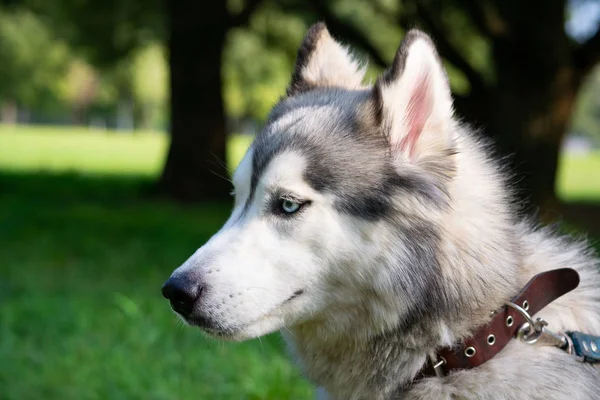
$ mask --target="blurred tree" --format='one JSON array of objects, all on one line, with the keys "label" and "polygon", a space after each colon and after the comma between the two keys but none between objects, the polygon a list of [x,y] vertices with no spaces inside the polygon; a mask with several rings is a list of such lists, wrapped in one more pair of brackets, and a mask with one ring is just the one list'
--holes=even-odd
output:
[{"label": "blurred tree", "polygon": [[570,130],[579,135],[585,135],[600,143],[600,65],[594,69],[583,86],[577,101],[576,111],[573,117]]},{"label": "blurred tree", "polygon": [[[578,43],[567,34],[565,27],[569,14],[567,0],[536,1],[498,0],[377,0],[370,3],[370,7],[380,18],[405,30],[418,26],[432,35],[441,55],[469,83],[466,93],[456,93],[456,107],[458,114],[484,129],[484,133],[496,141],[502,154],[511,154],[510,163],[520,178],[519,188],[523,199],[529,199],[536,206],[547,209],[556,205],[555,182],[560,145],[566,131],[582,81],[600,59],[600,29],[583,43]],[[305,2],[327,23],[333,33],[354,43],[367,52],[376,64],[385,65],[388,60],[378,45],[372,30],[360,23],[347,2],[318,0]],[[570,5],[579,6],[592,0],[573,0]]]},{"label": "blurred tree", "polygon": [[72,122],[76,124],[85,124],[88,110],[97,96],[101,86],[99,83],[100,78],[96,71],[88,64],[76,58],[70,65],[66,77],[60,83],[61,93],[61,97],[64,102],[70,105]]},{"label": "blurred tree", "polygon": [[113,125],[114,113],[117,110],[117,119],[114,123],[117,127],[129,129],[133,126],[137,129],[155,129],[160,126],[164,127],[165,113],[167,98],[167,67],[163,47],[156,43],[135,50],[125,57],[114,62],[113,66],[107,66],[99,70],[80,58],[76,58],[70,65],[68,74],[61,84],[61,100],[70,106],[73,124],[89,124]]},{"label": "blurred tree", "polygon": [[[68,42],[71,47],[88,63],[102,79],[102,86],[110,86],[112,100],[116,105],[116,128],[133,129],[136,121],[141,123],[144,107],[136,107],[136,93],[135,80],[135,60],[140,49],[148,48],[158,40],[162,40],[165,34],[164,19],[164,10],[162,0],[58,0],[51,2],[43,0],[8,0],[30,8],[46,20],[56,34]],[[88,92],[79,94],[79,103],[73,105],[79,111],[74,113],[80,123],[85,122],[88,109],[93,103],[97,105],[106,101],[90,97],[95,93],[91,90],[99,85],[88,86]],[[150,81],[148,85],[153,85],[155,81]]]},{"label": "blurred tree", "polygon": [[141,49],[136,53],[131,66],[133,75],[132,79],[133,83],[133,93],[135,104],[135,113],[136,125],[143,129],[150,129],[160,125],[164,125],[165,111],[167,106],[168,78],[168,70],[166,56],[164,48],[157,43]]},{"label": "blurred tree", "polygon": [[55,0],[51,2],[44,0],[0,0],[8,1],[35,11],[41,17],[52,27],[53,32],[64,39],[96,68],[113,67],[115,63],[128,57],[136,50],[147,45],[155,42],[157,38],[161,39],[165,36],[163,0]]},{"label": "blurred tree", "polygon": [[[159,191],[183,200],[214,200],[227,198],[231,184],[221,176],[228,173],[224,164],[226,157],[226,134],[223,98],[222,62],[227,33],[233,28],[245,25],[261,2],[260,0],[248,0],[243,4],[237,3],[228,5],[226,1],[201,2],[194,0],[167,1],[169,65],[171,69],[170,79],[171,119],[171,144],[164,169],[157,187]],[[243,60],[250,63],[254,60]]]},{"label": "blurred tree", "polygon": [[16,123],[18,107],[31,108],[46,110],[53,107],[60,96],[59,82],[66,73],[70,56],[67,46],[63,43],[55,39],[48,28],[36,15],[25,9],[0,9],[0,66],[0,90],[1,118],[4,123]]},{"label": "blurred tree", "polygon": [[119,98],[126,101],[141,93],[130,70],[121,63],[138,49],[157,40],[165,40],[167,44],[170,81],[171,144],[163,173],[156,186],[158,192],[184,200],[222,199],[229,194],[229,183],[219,176],[227,173],[223,166],[225,159],[225,119],[222,90],[222,62],[226,36],[231,29],[245,25],[261,0],[201,2],[192,0],[167,1],[163,0],[58,0],[51,2],[43,0],[0,0],[1,3],[25,7],[43,18],[59,36],[63,38],[87,60],[102,71],[111,70],[111,79],[116,86]]},{"label": "blurred tree", "polygon": [[[83,123],[87,121],[89,108],[94,105],[106,108],[107,101],[126,105],[118,109],[130,107],[136,94],[134,90],[134,73],[130,70],[136,49],[147,47],[164,37],[164,20],[162,0],[58,0],[50,2],[43,0],[0,0],[0,4],[16,13],[26,13],[42,23],[52,34],[54,42],[47,39],[44,46],[20,46],[38,54],[38,58],[48,54],[48,49],[56,48],[56,43],[66,42],[78,57],[73,63],[63,62],[62,68],[69,71],[65,80],[55,80],[63,99],[71,105],[73,120],[77,123]],[[21,24],[16,20],[12,20],[13,24],[19,36],[43,38],[49,35],[38,35],[26,22]],[[18,82],[32,89],[31,80],[19,78]],[[42,63],[37,63],[35,71],[51,71]],[[40,97],[40,93],[36,90],[36,97]]]},{"label": "blurred tree", "polygon": [[[547,205],[554,201],[554,186],[559,146],[567,128],[582,81],[600,57],[600,32],[579,44],[566,33],[565,25],[569,19],[567,0],[517,2],[513,0],[343,0],[231,0],[219,2],[140,0],[0,0],[35,10],[57,33],[100,70],[115,70],[109,75],[119,98],[136,99],[133,111],[140,121],[146,121],[158,98],[166,96],[158,78],[147,87],[148,76],[162,71],[141,61],[131,64],[132,57],[143,58],[134,51],[162,40],[167,44],[172,142],[163,173],[156,186],[161,193],[182,199],[218,199],[226,196],[230,185],[217,175],[226,174],[219,161],[225,161],[225,97],[228,113],[239,118],[262,119],[287,84],[298,44],[307,26],[317,20],[324,20],[334,35],[351,42],[371,56],[368,76],[372,78],[391,61],[402,32],[414,26],[421,27],[432,35],[448,68],[459,114],[480,127],[500,145],[501,152],[514,155],[511,163],[522,178],[520,185],[536,204]],[[147,53],[145,60],[158,60],[161,56],[156,51]],[[570,4],[588,4],[593,0],[570,0]],[[238,29],[248,24],[252,14],[251,29]],[[131,68],[118,65],[125,59]],[[48,55],[40,49],[36,56]],[[28,70],[19,67],[12,73]],[[20,44],[16,47],[37,48]]]},{"label": "blurred tree", "polygon": [[[298,44],[306,33],[307,23],[300,16],[285,12],[271,3],[264,3],[259,12],[255,13],[249,22],[248,27],[232,29],[227,38],[224,55],[223,71],[225,103],[227,116],[237,119],[249,119],[263,123],[271,108],[286,90],[291,74]],[[260,62],[248,62],[248,60],[260,60]]]}]

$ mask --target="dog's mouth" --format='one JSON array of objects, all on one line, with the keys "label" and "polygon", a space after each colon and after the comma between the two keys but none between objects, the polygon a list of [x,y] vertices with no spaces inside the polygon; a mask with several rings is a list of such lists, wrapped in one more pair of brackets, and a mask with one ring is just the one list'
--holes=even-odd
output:
[{"label": "dog's mouth", "polygon": [[190,325],[196,326],[208,335],[214,338],[224,340],[235,340],[242,336],[242,333],[248,328],[256,324],[260,323],[261,320],[267,318],[277,310],[298,298],[305,293],[304,288],[296,291],[289,297],[279,305],[273,308],[262,316],[251,322],[235,326],[229,326],[225,327],[213,320],[203,317],[191,316],[183,319]]}]

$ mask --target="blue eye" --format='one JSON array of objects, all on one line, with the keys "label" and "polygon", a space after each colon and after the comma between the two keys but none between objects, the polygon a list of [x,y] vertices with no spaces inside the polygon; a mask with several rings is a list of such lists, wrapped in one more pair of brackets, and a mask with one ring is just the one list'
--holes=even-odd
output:
[{"label": "blue eye", "polygon": [[302,204],[298,202],[292,200],[286,199],[281,199],[281,209],[284,213],[289,214],[293,214],[297,212],[301,207]]}]

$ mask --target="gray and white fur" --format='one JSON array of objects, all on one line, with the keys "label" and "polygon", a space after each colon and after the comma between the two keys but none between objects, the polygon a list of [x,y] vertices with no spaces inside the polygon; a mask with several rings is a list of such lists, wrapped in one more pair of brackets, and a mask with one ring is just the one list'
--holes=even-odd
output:
[{"label": "gray and white fur", "polygon": [[175,271],[162,290],[185,320],[219,339],[245,340],[281,330],[298,365],[323,399],[428,399],[600,399],[600,368],[579,362],[558,348],[534,346],[513,339],[495,358],[476,368],[412,382],[432,351],[464,339],[490,320],[490,312],[499,308],[539,272],[564,267],[576,268],[582,279],[579,287],[538,312],[554,331],[577,330],[600,336],[600,279],[597,260],[584,242],[563,236],[523,218],[513,201],[508,177],[478,134],[455,118],[447,76],[430,37],[416,29],[407,33],[390,68],[372,85],[363,84],[364,66],[353,58],[346,47],[334,40],[322,23],[310,28],[298,53],[297,64],[285,97],[275,106],[263,131],[258,135],[234,174],[235,204],[231,216],[221,230]]}]

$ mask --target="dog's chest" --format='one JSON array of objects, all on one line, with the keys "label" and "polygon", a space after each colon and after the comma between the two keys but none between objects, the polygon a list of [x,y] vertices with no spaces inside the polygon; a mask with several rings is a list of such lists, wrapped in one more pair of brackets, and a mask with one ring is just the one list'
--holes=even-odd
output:
[{"label": "dog's chest", "polygon": [[334,344],[330,343],[326,344],[313,339],[305,338],[299,340],[296,336],[290,344],[295,357],[299,360],[301,366],[307,378],[317,386],[324,388],[332,399],[359,400],[365,399],[374,400],[388,400],[411,376],[412,370],[422,365],[421,357],[401,351],[393,346],[383,346],[372,343],[368,343],[361,346],[341,342]]},{"label": "dog's chest", "polygon": [[301,346],[301,350],[297,350],[296,354],[308,379],[318,386],[325,388],[330,397],[337,399],[365,399],[369,398],[378,399],[383,397],[373,397],[373,391],[369,389],[377,378],[377,372],[372,370],[371,362],[365,355],[338,348],[314,346]]}]

